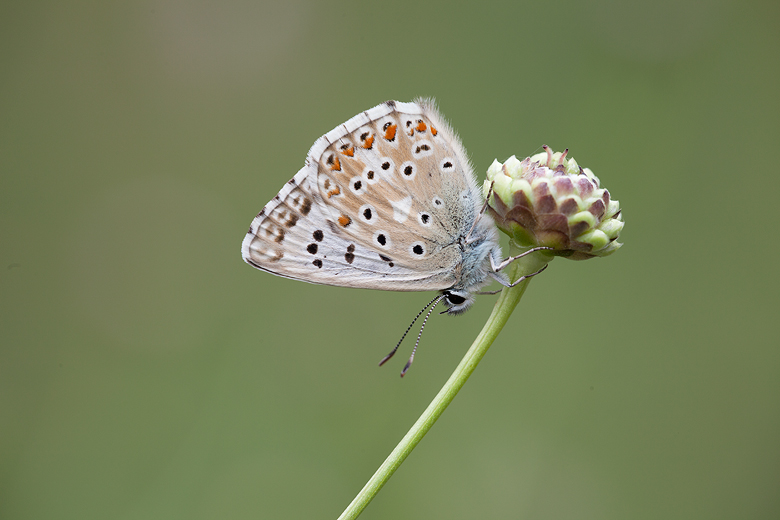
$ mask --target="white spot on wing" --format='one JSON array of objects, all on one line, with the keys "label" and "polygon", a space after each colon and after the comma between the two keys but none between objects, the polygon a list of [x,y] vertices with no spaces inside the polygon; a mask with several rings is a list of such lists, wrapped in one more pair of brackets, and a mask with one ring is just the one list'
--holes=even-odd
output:
[{"label": "white spot on wing", "polygon": [[408,217],[412,202],[412,197],[411,195],[399,201],[395,202],[390,201],[394,211],[393,219],[401,223],[406,221]]}]

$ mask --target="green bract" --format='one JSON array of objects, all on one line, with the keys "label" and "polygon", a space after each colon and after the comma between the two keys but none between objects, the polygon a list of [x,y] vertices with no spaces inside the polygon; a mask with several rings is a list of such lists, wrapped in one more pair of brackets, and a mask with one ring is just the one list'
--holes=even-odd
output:
[{"label": "green bract", "polygon": [[599,179],[587,168],[583,169],[571,158],[566,157],[568,151],[554,153],[545,145],[545,151],[520,161],[514,155],[502,164],[495,160],[488,170],[482,193],[487,197],[492,183],[493,191],[489,201],[489,210],[499,228],[508,235],[519,245],[525,247],[552,246],[556,255],[578,260],[609,255],[623,245],[616,241],[624,224],[617,199],[612,201],[607,190],[599,187]]}]

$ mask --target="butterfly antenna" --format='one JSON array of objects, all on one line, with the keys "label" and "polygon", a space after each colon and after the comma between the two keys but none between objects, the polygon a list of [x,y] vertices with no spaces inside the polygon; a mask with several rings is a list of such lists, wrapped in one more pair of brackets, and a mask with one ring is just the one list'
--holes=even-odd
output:
[{"label": "butterfly antenna", "polygon": [[495,181],[491,181],[488,193],[486,199],[475,220],[465,238],[465,242],[469,243],[470,236],[474,229],[477,223],[483,214],[486,210],[491,196],[493,192],[493,188]]},{"label": "butterfly antenna", "polygon": [[439,295],[425,305],[412,321],[406,330],[393,350],[379,362],[379,366],[381,366],[394,356],[396,352],[416,321],[423,313],[427,309],[436,302],[436,303],[444,297],[444,295]]},{"label": "butterfly antenna", "polygon": [[416,342],[410,357],[400,375],[403,378],[405,374],[410,367],[413,362],[414,357],[419,344],[425,326],[429,318],[439,301],[445,296],[443,295],[438,298],[435,301],[426,315],[423,322]]}]

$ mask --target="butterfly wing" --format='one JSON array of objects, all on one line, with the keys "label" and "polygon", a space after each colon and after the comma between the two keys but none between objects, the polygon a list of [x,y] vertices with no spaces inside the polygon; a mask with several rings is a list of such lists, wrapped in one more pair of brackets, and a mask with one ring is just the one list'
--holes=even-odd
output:
[{"label": "butterfly wing", "polygon": [[482,200],[464,150],[457,137],[430,102],[422,100],[414,103],[386,102],[356,116],[316,141],[309,154],[305,165],[254,219],[242,245],[243,258],[254,267],[281,276],[319,284],[403,291],[441,290],[453,287],[460,278],[463,260],[459,239],[467,233],[476,219]]}]

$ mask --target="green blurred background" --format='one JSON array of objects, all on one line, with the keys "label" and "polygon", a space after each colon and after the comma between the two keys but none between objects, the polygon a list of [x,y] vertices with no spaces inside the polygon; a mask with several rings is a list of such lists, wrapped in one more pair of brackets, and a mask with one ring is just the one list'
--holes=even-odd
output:
[{"label": "green blurred background", "polygon": [[568,147],[579,163],[593,169],[625,210],[624,248],[609,258],[583,262],[557,260],[531,286],[515,315],[453,405],[365,512],[363,518],[718,519],[780,517],[780,352],[778,338],[777,150],[780,143],[780,5],[776,1],[530,2],[284,2],[4,2],[0,8],[0,295],[0,516],[4,519],[232,519],[337,517],[440,388],[488,316],[495,297],[485,296],[463,317],[433,316],[414,365],[405,380],[398,377],[412,342],[387,367],[376,366],[430,295],[328,288],[272,277],[242,263],[239,246],[251,219],[299,168],[315,139],[355,114],[384,100],[434,96],[463,139],[481,178],[492,159]]}]

